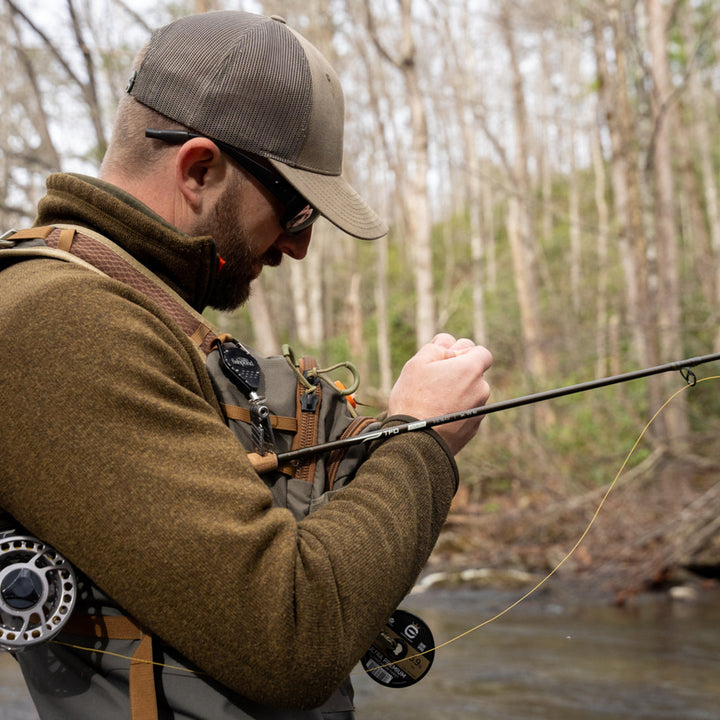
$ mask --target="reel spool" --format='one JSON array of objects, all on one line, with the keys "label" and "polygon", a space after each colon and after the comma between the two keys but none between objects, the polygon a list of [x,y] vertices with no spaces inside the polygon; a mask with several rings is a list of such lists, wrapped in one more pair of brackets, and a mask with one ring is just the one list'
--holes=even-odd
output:
[{"label": "reel spool", "polygon": [[49,640],[59,632],[71,615],[77,597],[77,581],[71,565],[62,555],[35,537],[18,533],[14,528],[0,532],[0,650],[15,651]]},{"label": "reel spool", "polygon": [[405,688],[419,681],[427,674],[434,660],[435,645],[429,626],[419,617],[405,610],[397,609],[387,622],[361,661],[362,666],[371,679],[384,686],[394,688]]}]

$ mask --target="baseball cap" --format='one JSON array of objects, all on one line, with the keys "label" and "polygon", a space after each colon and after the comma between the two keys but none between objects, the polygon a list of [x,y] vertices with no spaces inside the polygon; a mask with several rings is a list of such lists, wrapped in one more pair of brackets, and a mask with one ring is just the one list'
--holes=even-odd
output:
[{"label": "baseball cap", "polygon": [[192,130],[263,158],[333,224],[354,237],[371,240],[387,234],[387,226],[342,176],[344,100],[338,77],[321,53],[282,19],[238,11],[219,11],[187,16],[154,31],[143,58],[127,90],[139,102]]}]

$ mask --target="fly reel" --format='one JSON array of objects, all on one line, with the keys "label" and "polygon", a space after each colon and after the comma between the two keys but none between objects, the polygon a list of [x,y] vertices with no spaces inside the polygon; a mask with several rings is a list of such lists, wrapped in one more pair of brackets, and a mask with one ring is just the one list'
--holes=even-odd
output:
[{"label": "fly reel", "polygon": [[59,632],[72,613],[77,595],[77,582],[71,565],[62,555],[35,537],[20,533],[14,529],[7,529],[0,532],[0,650],[15,651],[49,640]]}]

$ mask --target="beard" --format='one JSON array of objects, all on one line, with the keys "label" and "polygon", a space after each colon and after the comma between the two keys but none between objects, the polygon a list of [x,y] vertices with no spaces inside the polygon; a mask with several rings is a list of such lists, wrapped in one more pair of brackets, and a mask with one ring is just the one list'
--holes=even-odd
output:
[{"label": "beard", "polygon": [[283,252],[272,245],[266,252],[259,256],[252,251],[251,239],[242,221],[238,200],[243,179],[235,175],[213,209],[210,219],[198,224],[191,233],[195,235],[210,235],[214,240],[220,257],[226,262],[217,274],[207,304],[216,310],[225,311],[234,310],[247,301],[252,281],[258,277],[264,266],[276,267],[281,263]]}]

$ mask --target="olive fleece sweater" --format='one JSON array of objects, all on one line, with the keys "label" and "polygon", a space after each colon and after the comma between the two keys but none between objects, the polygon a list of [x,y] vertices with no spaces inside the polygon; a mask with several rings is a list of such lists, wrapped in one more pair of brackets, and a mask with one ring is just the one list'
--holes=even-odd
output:
[{"label": "olive fleece sweater", "polygon": [[[29,530],[59,550],[131,616],[221,684],[255,702],[295,709],[320,705],[346,677],[416,579],[433,548],[458,482],[455,463],[438,434],[428,431],[396,436],[375,447],[352,483],[318,511],[297,523],[286,509],[273,508],[271,494],[221,416],[201,355],[161,308],[132,288],[79,266],[50,259],[32,259],[11,265],[0,272],[0,345],[3,477],[0,486],[0,505]],[[40,202],[37,224],[74,223],[106,235],[156,273],[195,308],[201,311],[218,265],[211,238],[192,238],[178,232],[131,196],[94,179],[64,174],[48,178],[48,195]]]}]

